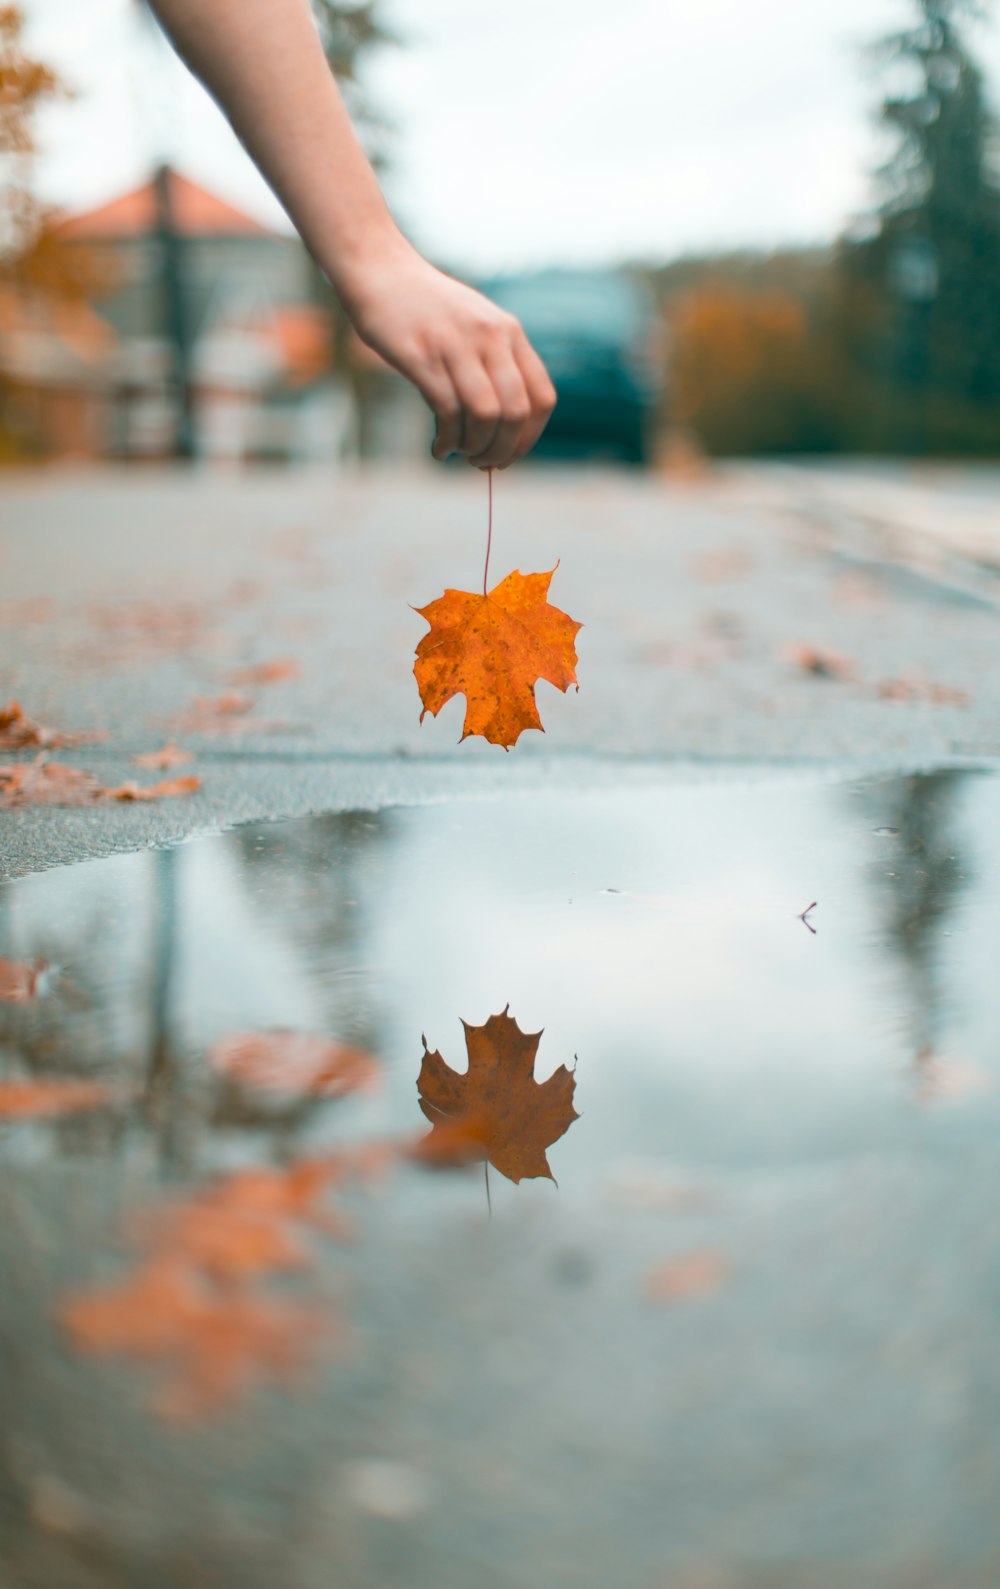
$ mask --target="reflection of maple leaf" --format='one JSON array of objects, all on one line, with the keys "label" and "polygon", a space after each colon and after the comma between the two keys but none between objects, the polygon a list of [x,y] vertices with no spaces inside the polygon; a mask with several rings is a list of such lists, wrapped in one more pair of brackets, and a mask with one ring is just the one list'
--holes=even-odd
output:
[{"label": "reflection of maple leaf", "polygon": [[581,625],[546,601],[553,571],[524,575],[514,570],[487,595],[450,589],[418,612],[432,626],[417,646],[414,670],[424,710],[435,715],[455,694],[465,694],[466,708],[462,739],[477,734],[505,748],[512,746],[525,728],[542,728],[534,696],[534,684],[541,678],[565,692],[576,680],[575,637]]},{"label": "reflection of maple leaf", "polygon": [[534,1079],[534,1062],[541,1034],[522,1033],[506,1009],[477,1028],[463,1022],[469,1061],[466,1074],[454,1072],[436,1051],[425,1049],[418,1084],[420,1107],[433,1126],[425,1156],[434,1163],[434,1141],[438,1134],[452,1139],[465,1123],[464,1142],[454,1144],[459,1160],[487,1159],[498,1171],[516,1183],[528,1176],[553,1178],[544,1150],[564,1134],[577,1115],[573,1105],[575,1075],[562,1065],[540,1085]]},{"label": "reflection of maple leaf", "polygon": [[364,1049],[328,1038],[320,1034],[278,1030],[269,1032],[234,1034],[222,1039],[213,1046],[208,1059],[214,1068],[243,1084],[278,1095],[331,1097],[369,1088],[380,1079],[380,1070],[374,1056]]},{"label": "reflection of maple leaf", "polygon": [[729,1276],[729,1263],[723,1254],[712,1248],[694,1250],[656,1266],[646,1278],[646,1292],[650,1300],[667,1303],[682,1302],[712,1295],[727,1283]]}]

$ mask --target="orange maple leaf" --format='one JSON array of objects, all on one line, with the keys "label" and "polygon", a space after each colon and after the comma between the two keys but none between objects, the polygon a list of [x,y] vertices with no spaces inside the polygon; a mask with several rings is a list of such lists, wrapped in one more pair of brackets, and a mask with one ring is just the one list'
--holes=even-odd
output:
[{"label": "orange maple leaf", "polygon": [[562,1065],[540,1085],[534,1078],[534,1062],[541,1034],[522,1033],[506,1009],[478,1028],[463,1022],[469,1061],[466,1074],[454,1072],[438,1052],[425,1049],[418,1082],[420,1108],[435,1128],[426,1140],[426,1150],[417,1154],[431,1162],[442,1162],[435,1150],[435,1138],[446,1139],[451,1163],[485,1159],[513,1182],[538,1176],[553,1179],[545,1150],[566,1132],[578,1115],[573,1105],[575,1075]]},{"label": "orange maple leaf", "polygon": [[534,694],[535,683],[542,678],[562,691],[577,683],[575,637],[581,625],[547,602],[552,571],[524,575],[514,570],[487,595],[450,589],[426,607],[415,609],[432,627],[416,647],[415,675],[423,706],[421,721],[428,711],[435,715],[456,693],[466,696],[466,711],[461,739],[478,734],[508,750],[526,728],[542,729]]}]

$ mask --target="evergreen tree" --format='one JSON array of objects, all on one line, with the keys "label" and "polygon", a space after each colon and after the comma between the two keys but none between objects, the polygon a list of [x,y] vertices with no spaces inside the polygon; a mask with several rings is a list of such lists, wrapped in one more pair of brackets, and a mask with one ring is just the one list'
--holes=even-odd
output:
[{"label": "evergreen tree", "polygon": [[[879,235],[869,252],[894,303],[897,379],[926,391],[931,422],[925,440],[932,445],[949,401],[981,408],[1000,402],[1000,186],[993,160],[995,128],[987,103],[982,74],[968,50],[964,26],[982,13],[977,0],[915,0],[918,16],[913,26],[887,37],[877,49],[882,61],[906,86],[882,100],[881,119],[894,136],[895,149],[878,174],[881,194]],[[957,414],[944,427],[954,432]]]}]

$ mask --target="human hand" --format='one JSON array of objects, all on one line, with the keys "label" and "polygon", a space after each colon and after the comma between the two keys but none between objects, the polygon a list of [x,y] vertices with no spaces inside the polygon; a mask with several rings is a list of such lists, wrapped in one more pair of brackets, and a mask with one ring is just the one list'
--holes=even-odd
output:
[{"label": "human hand", "polygon": [[532,347],[517,319],[471,288],[435,269],[399,236],[376,259],[368,258],[354,268],[338,271],[335,283],[360,338],[416,386],[437,418],[433,455],[441,461],[454,452],[465,453],[474,466],[505,468],[534,447],[555,405],[555,391],[542,361]]}]

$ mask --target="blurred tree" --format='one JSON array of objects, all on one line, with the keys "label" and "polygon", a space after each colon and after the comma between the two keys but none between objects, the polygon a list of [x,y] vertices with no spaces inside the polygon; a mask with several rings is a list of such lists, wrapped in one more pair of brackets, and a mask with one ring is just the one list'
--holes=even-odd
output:
[{"label": "blurred tree", "polygon": [[824,453],[843,446],[850,427],[847,411],[851,375],[835,333],[831,305],[832,274],[830,255],[818,253],[761,257],[745,256],[711,262],[684,261],[659,275],[672,341],[670,420],[715,454]]},{"label": "blurred tree", "polygon": [[23,42],[23,13],[18,6],[0,5],[0,457],[44,444],[44,438],[31,423],[10,424],[11,408],[16,405],[17,383],[5,372],[3,334],[30,322],[36,330],[49,331],[61,316],[63,323],[74,305],[81,309],[93,295],[108,288],[113,276],[108,260],[92,250],[66,250],[50,227],[50,212],[36,199],[32,185],[36,114],[46,102],[67,92],[52,70],[26,53]]},{"label": "blurred tree", "polygon": [[[381,21],[381,0],[311,0],[325,54],[368,155],[377,171],[388,163],[391,126],[373,102],[362,81],[364,65],[372,53],[399,40]],[[340,303],[331,295],[317,267],[316,275],[319,300],[330,314],[335,359],[350,385],[355,421],[355,447],[362,457],[370,452],[374,417],[385,375],[380,362],[361,345]]]},{"label": "blurred tree", "polygon": [[371,53],[388,44],[396,43],[396,37],[383,23],[380,16],[381,0],[361,0],[354,4],[338,0],[311,0],[320,37],[328,63],[340,87],[355,125],[370,157],[378,165],[384,163],[387,153],[388,122],[374,105],[362,82],[363,66]]},{"label": "blurred tree", "polygon": [[876,286],[883,299],[883,363],[893,388],[892,410],[903,424],[887,439],[909,451],[977,448],[990,438],[995,449],[1000,390],[1000,183],[996,166],[995,125],[987,105],[983,78],[965,43],[965,26],[983,13],[978,0],[913,0],[918,15],[913,26],[887,36],[875,47],[874,58],[900,85],[883,98],[879,114],[895,145],[877,175],[881,196],[877,233],[844,263]]},{"label": "blurred tree", "polygon": [[51,70],[25,53],[22,42],[23,15],[17,6],[0,6],[0,269],[6,272],[21,258],[34,239],[40,225],[39,209],[31,194],[30,183],[31,161],[35,150],[34,121],[38,105],[62,91],[57,79]]}]

